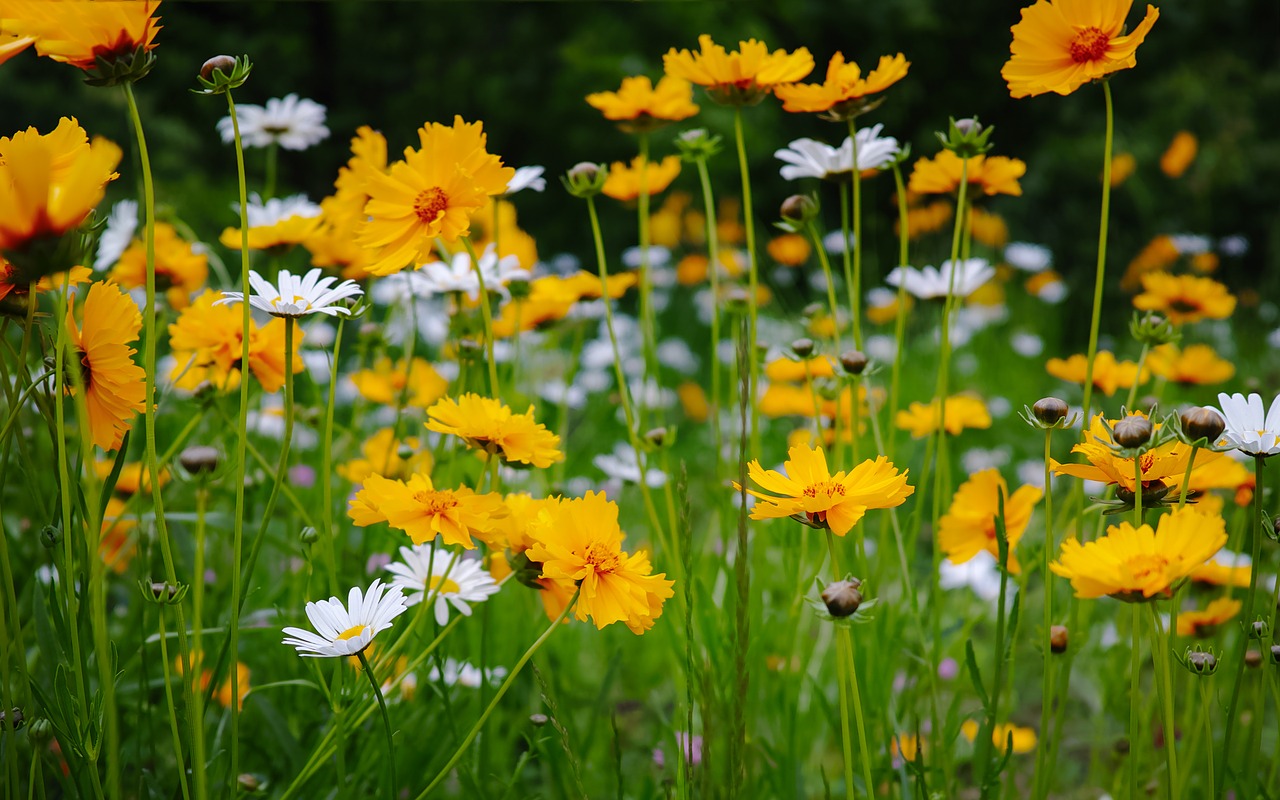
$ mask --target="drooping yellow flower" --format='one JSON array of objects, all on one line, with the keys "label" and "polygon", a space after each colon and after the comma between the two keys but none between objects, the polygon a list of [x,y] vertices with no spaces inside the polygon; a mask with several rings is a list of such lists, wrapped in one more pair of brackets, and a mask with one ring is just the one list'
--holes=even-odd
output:
[{"label": "drooping yellow flower", "polygon": [[[909,238],[914,240],[922,236],[942,230],[952,220],[954,211],[951,203],[945,200],[937,200],[927,205],[910,207],[907,216],[907,226]],[[896,220],[894,224],[895,234],[900,234],[901,220]]]},{"label": "drooping yellow flower", "polygon": [[1152,272],[1143,275],[1141,279],[1144,291],[1133,299],[1134,308],[1145,311],[1152,310],[1160,312],[1172,323],[1176,325],[1196,322],[1205,319],[1225,319],[1231,315],[1236,305],[1236,298],[1228,292],[1226,286],[1211,279],[1188,275],[1174,275],[1164,272]]},{"label": "drooping yellow flower", "polygon": [[814,62],[809,50],[802,47],[791,53],[781,49],[770,52],[766,44],[754,39],[739,42],[739,50],[728,53],[723,46],[714,43],[708,34],[699,35],[700,51],[678,50],[673,47],[664,56],[664,68],[667,75],[681,78],[704,87],[715,102],[732,105],[752,105],[780,85],[799,82],[813,70]]},{"label": "drooping yellow flower", "polygon": [[922,438],[938,431],[939,416],[947,434],[957,435],[966,428],[983,429],[990,428],[992,420],[985,403],[980,399],[971,395],[959,394],[947,398],[943,407],[943,414],[939,414],[938,403],[936,399],[928,404],[913,401],[907,410],[900,410],[895,418],[895,424],[899,429],[909,431],[913,438]]},{"label": "drooping yellow flower", "polygon": [[624,129],[631,131],[649,131],[670,123],[692,117],[698,113],[699,107],[692,102],[692,84],[685,79],[669,75],[662,77],[655,87],[648,76],[623,77],[619,90],[615,92],[600,92],[589,94],[586,98],[586,102],[603,113],[606,119],[624,123]]},{"label": "drooping yellow flower", "polygon": [[1073,537],[1064,541],[1059,558],[1049,566],[1054,573],[1070,580],[1078,598],[1093,598],[1110,595],[1129,601],[1149,599],[1157,595],[1167,595],[1174,584],[1191,574],[1225,545],[1228,536],[1221,516],[1208,517],[1188,507],[1161,516],[1156,529],[1146,524],[1136,528],[1129,522],[1109,527],[1106,536],[1082,545]]},{"label": "drooping yellow flower", "polygon": [[1033,486],[1022,486],[1010,496],[1006,483],[998,469],[992,468],[973,474],[956,492],[948,511],[939,522],[938,545],[953,563],[959,564],[967,562],[984,550],[995,557],[999,557],[995,522],[999,506],[999,497],[1004,496],[1004,524],[1009,547],[1008,568],[1011,574],[1020,574],[1020,565],[1014,552],[1030,520],[1033,511],[1043,494],[1042,490]]},{"label": "drooping yellow flower", "polygon": [[900,52],[895,56],[882,56],[875,69],[864,77],[857,62],[845,62],[842,52],[836,52],[830,60],[824,82],[820,84],[793,83],[777,86],[774,93],[783,103],[784,111],[805,113],[829,113],[833,118],[843,119],[872,109],[880,101],[867,99],[871,96],[880,93],[906,76],[910,64]]},{"label": "drooping yellow flower", "polygon": [[432,464],[431,451],[422,448],[418,437],[407,437],[401,440],[396,440],[394,428],[383,428],[361,443],[361,457],[350,460],[335,467],[340,476],[353,483],[361,483],[371,474],[402,479],[415,474],[429,474]]},{"label": "drooping yellow flower", "polygon": [[756,485],[772,494],[765,494],[752,490],[747,492],[760,500],[752,508],[751,519],[760,520],[787,517],[797,517],[816,527],[823,527],[840,536],[847,534],[869,509],[889,508],[901,505],[916,489],[907,484],[908,471],[899,471],[883,456],[866,460],[849,472],[830,474],[823,449],[801,445],[790,448],[783,472],[762,469],[758,461],[751,461],[747,472]]},{"label": "drooping yellow flower", "polygon": [[[1210,637],[1217,628],[1237,615],[1242,607],[1241,601],[1228,597],[1222,597],[1213,601],[1203,610],[1179,613],[1177,624],[1177,636]],[[1194,571],[1191,577],[1195,578]]]},{"label": "drooping yellow flower", "polygon": [[[1009,723],[1001,723],[994,726],[992,732],[992,742],[1003,753],[1009,745],[1010,735],[1012,735],[1012,750],[1014,754],[1025,754],[1035,750],[1037,743],[1037,735],[1035,729],[1022,727]],[[968,741],[975,742],[980,731],[980,724],[974,720],[967,720],[961,724],[961,732]]]},{"label": "drooping yellow flower", "polygon": [[[112,282],[97,282],[90,286],[83,308],[82,323],[77,326],[73,309],[68,307],[66,321],[71,348],[77,352],[84,389],[90,436],[93,444],[105,450],[113,450],[119,447],[124,433],[130,430],[132,417],[145,409],[145,371],[131,359],[136,352],[129,344],[138,339],[141,326],[141,316],[134,301]],[[68,380],[65,392],[75,394],[75,387]]]},{"label": "drooping yellow flower", "polygon": [[486,151],[487,138],[480,123],[466,123],[456,116],[451,127],[432,122],[419,130],[420,149],[406,148],[403,160],[391,164],[387,173],[371,172],[364,189],[370,198],[364,210],[368,217],[357,234],[361,244],[376,251],[375,260],[367,267],[373,275],[389,275],[411,265],[425,263],[431,259],[437,237],[450,245],[469,232],[471,212],[483,206],[490,196],[503,194],[516,170],[502,165],[501,158]]},{"label": "drooping yellow flower", "polygon": [[648,194],[652,196],[664,191],[681,171],[681,162],[678,156],[666,156],[661,162],[650,162],[646,165],[642,156],[636,156],[629,165],[618,161],[610,165],[608,173],[602,192],[611,198],[622,201],[629,201],[638,198],[644,185],[648,187]]},{"label": "drooping yellow flower", "polygon": [[[1140,385],[1149,379],[1149,370],[1144,366],[1140,372],[1137,362],[1128,361],[1118,362],[1110,351],[1098,351],[1095,357],[1092,379],[1095,388],[1110,397],[1119,389],[1130,389],[1137,381]],[[1046,362],[1046,371],[1052,376],[1068,382],[1083,385],[1088,365],[1087,355],[1075,354],[1066,359],[1052,358]]]},{"label": "drooping yellow flower", "polygon": [[1160,159],[1160,168],[1169,178],[1179,178],[1184,174],[1196,157],[1198,150],[1198,140],[1193,134],[1184,130],[1177,133]]},{"label": "drooping yellow flower", "polygon": [[1145,17],[1132,32],[1124,34],[1125,22],[1133,0],[1039,0],[1035,4],[1021,11],[1021,21],[1012,27],[1011,57],[1000,72],[1015,99],[1052,92],[1067,96],[1085,83],[1104,78],[1116,71],[1136,66],[1136,51],[1160,14],[1155,7],[1148,5]]},{"label": "drooping yellow flower", "polygon": [[467,549],[474,549],[473,535],[484,541],[507,511],[500,496],[495,494],[477,494],[467,487],[452,489],[436,489],[428,475],[412,474],[407,481],[391,480],[373,473],[364,479],[363,487],[349,503],[348,513],[354,524],[362,527],[385,521],[390,527],[404,531],[416,545],[429,542],[440,536],[445,545],[459,545]]},{"label": "drooping yellow flower", "polygon": [[[242,343],[242,311],[227,305],[212,305],[221,297],[217,291],[206,290],[181,312],[176,322],[169,325],[168,330],[175,363],[171,376],[177,387],[191,391],[206,381],[224,392],[238,387],[241,369]],[[277,392],[283,387],[285,363],[284,320],[274,317],[266,326],[258,327],[251,319],[249,368],[267,392]],[[294,334],[293,373],[300,373],[306,366],[297,352],[305,333],[299,327]]]},{"label": "drooping yellow flower", "polygon": [[1186,385],[1205,385],[1225,382],[1235,375],[1235,367],[1231,362],[1219,357],[1211,346],[1206,344],[1193,344],[1181,349],[1171,344],[1155,348],[1149,353],[1148,362],[1153,373],[1175,383]]},{"label": "drooping yellow flower", "polygon": [[426,410],[430,420],[425,424],[429,430],[459,436],[472,448],[500,456],[506,463],[518,466],[527,465],[545,468],[565,457],[558,449],[560,438],[535,421],[533,405],[523,414],[516,414],[498,400],[467,392],[456,400],[446,397]]},{"label": "drooping yellow flower", "polygon": [[404,393],[406,406],[425,409],[447,393],[448,381],[439,374],[430,363],[423,359],[415,357],[406,373],[404,359],[394,362],[389,357],[378,357],[371,368],[356,371],[351,376],[351,380],[361,395],[372,402],[393,406],[399,403]]},{"label": "drooping yellow flower", "polygon": [[[968,159],[966,176],[969,186],[989,196],[999,194],[1021,196],[1022,191],[1018,180],[1026,174],[1026,164],[1019,159],[1002,156],[989,156],[979,155]],[[909,190],[919,194],[952,194],[958,190],[965,161],[951,151],[943,149],[933,159],[921,158],[914,163],[909,182]]]},{"label": "drooping yellow flower", "polygon": [[[203,287],[208,278],[208,256],[204,251],[199,252],[179,235],[171,224],[159,221],[154,228],[155,279],[157,292],[163,292],[170,307],[178,311],[189,305],[191,296]],[[144,288],[146,284],[146,246],[143,240],[135,240],[124,252],[109,274],[109,278],[126,288]]]},{"label": "drooping yellow flower", "polygon": [[[80,0],[0,0],[0,40],[5,43],[0,49],[0,64],[33,44],[38,54],[86,70],[95,69],[99,58],[112,62],[141,50],[154,50],[159,18],[152,16],[159,5],[159,0],[100,1]],[[14,39],[6,42],[6,34]]]},{"label": "drooping yellow flower", "polygon": [[1251,584],[1252,567],[1248,564],[1238,565],[1231,563],[1223,563],[1222,556],[1226,551],[1222,551],[1216,556],[1195,569],[1190,576],[1193,581],[1228,587],[1245,588]]},{"label": "drooping yellow flower", "polygon": [[621,620],[636,635],[651,628],[662,612],[664,601],[673,596],[673,581],[665,579],[665,573],[653,575],[648,555],[643,552],[628,554],[620,548],[625,535],[618,525],[618,507],[601,493],[588,492],[583,498],[567,499],[543,506],[529,526],[528,533],[533,542],[527,553],[531,561],[542,564],[542,577],[559,585],[562,592],[572,592],[575,583],[581,590],[574,613],[579,622],[590,618],[598,629]]}]

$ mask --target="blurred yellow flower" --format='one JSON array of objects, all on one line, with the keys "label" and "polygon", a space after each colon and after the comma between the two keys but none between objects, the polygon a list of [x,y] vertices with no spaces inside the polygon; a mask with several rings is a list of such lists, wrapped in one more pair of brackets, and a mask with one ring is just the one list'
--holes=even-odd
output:
[{"label": "blurred yellow flower", "polygon": [[939,414],[938,403],[936,399],[927,404],[919,402],[912,402],[907,410],[899,410],[894,423],[899,429],[909,431],[912,437],[918,439],[930,435],[938,430],[939,417],[942,416],[943,426],[948,434],[957,435],[966,428],[983,429],[990,428],[992,420],[985,403],[980,399],[971,395],[959,394],[946,398],[942,415]]},{"label": "blurred yellow flower", "polygon": [[767,252],[772,259],[779,264],[791,267],[798,267],[804,265],[808,260],[812,252],[812,247],[808,239],[799,234],[787,233],[772,238],[767,245]]},{"label": "blurred yellow flower", "polygon": [[[937,200],[927,205],[910,207],[907,216],[907,226],[909,238],[913,240],[925,235],[942,230],[951,220],[954,212],[951,203],[945,200]],[[901,220],[896,220],[894,224],[895,234],[900,233]]]},{"label": "blurred yellow flower", "polygon": [[[992,731],[992,742],[1003,753],[1008,746],[1012,734],[1012,750],[1014,754],[1025,754],[1035,750],[1037,743],[1037,735],[1035,729],[1022,727],[1009,723],[1001,723],[995,725]],[[975,742],[980,730],[980,724],[974,720],[967,720],[961,724],[961,732],[968,741]]]},{"label": "blurred yellow flower", "polygon": [[1169,178],[1178,178],[1182,176],[1194,161],[1198,151],[1198,140],[1194,135],[1184,130],[1177,133],[1160,159],[1160,168]]},{"label": "blurred yellow flower", "polygon": [[[112,282],[97,282],[91,285],[84,303],[81,323],[77,326],[73,307],[68,307],[66,315],[69,349],[77,353],[88,420],[89,434],[93,444],[105,450],[114,450],[120,446],[124,434],[130,430],[132,417],[145,409],[145,371],[133,361],[136,351],[130,344],[138,339],[141,327],[141,316],[134,301]],[[74,396],[76,389],[69,378],[65,384],[65,393]]]},{"label": "blurred yellow flower", "polygon": [[383,428],[364,441],[360,446],[361,456],[338,465],[335,471],[342,477],[355,484],[362,483],[371,473],[403,480],[413,474],[429,474],[433,459],[430,451],[423,448],[418,437],[407,437],[401,440],[396,439],[394,428]]},{"label": "blurred yellow flower", "polygon": [[836,52],[830,60],[824,82],[820,84],[793,83],[777,86],[774,93],[783,103],[784,111],[805,113],[825,113],[842,120],[875,107],[879,101],[867,101],[868,96],[880,93],[906,76],[910,64],[901,53],[894,56],[882,56],[876,68],[863,78],[859,64],[845,61],[842,53]]},{"label": "blurred yellow flower", "polygon": [[447,393],[449,383],[424,359],[415,357],[406,372],[406,363],[404,359],[393,362],[390,358],[384,356],[375,360],[372,367],[354,372],[349,378],[362,396],[371,401],[386,405],[397,405],[407,388],[404,401],[407,406],[425,409]]},{"label": "blurred yellow flower", "polygon": [[679,156],[666,156],[661,162],[649,162],[646,166],[642,156],[635,157],[629,165],[617,161],[610,165],[607,178],[602,190],[605,195],[620,201],[629,201],[638,198],[643,188],[641,184],[642,176],[649,195],[655,195],[666,189],[681,171],[681,164]]},{"label": "blurred yellow flower", "polygon": [[998,469],[992,468],[972,474],[955,493],[948,511],[939,521],[938,546],[954,564],[966,563],[983,550],[998,558],[995,521],[997,515],[999,497],[1004,496],[1004,524],[1009,547],[1008,568],[1010,573],[1016,575],[1021,572],[1015,550],[1030,520],[1033,511],[1043,494],[1042,490],[1033,486],[1023,486],[1011,494]]},{"label": "blurred yellow flower", "polygon": [[1143,275],[1141,279],[1144,291],[1133,299],[1134,308],[1145,311],[1153,310],[1159,312],[1175,325],[1198,322],[1204,319],[1225,319],[1231,315],[1236,305],[1236,298],[1228,292],[1226,286],[1209,278],[1186,275],[1174,275],[1164,272],[1152,272]]},{"label": "blurred yellow flower", "polygon": [[[1137,362],[1128,361],[1118,362],[1110,351],[1098,351],[1095,357],[1092,381],[1095,388],[1110,398],[1119,389],[1130,389],[1135,382],[1144,383],[1149,379],[1149,370],[1144,366],[1140,374]],[[1083,385],[1089,360],[1085,354],[1075,354],[1066,359],[1050,358],[1046,363],[1046,371],[1052,376],[1068,382]]]},{"label": "blurred yellow flower", "polygon": [[817,355],[804,360],[795,360],[781,356],[774,359],[765,365],[764,375],[767,380],[775,382],[793,382],[804,381],[808,378],[823,378],[835,376],[835,363],[833,359],[824,355]]},{"label": "blurred yellow flower", "polygon": [[735,105],[752,105],[781,84],[793,83],[806,77],[815,65],[809,50],[802,47],[789,54],[781,48],[770,53],[766,44],[754,39],[739,42],[739,51],[727,52],[723,46],[714,43],[709,35],[699,35],[700,51],[678,50],[673,47],[664,56],[664,68],[667,75],[681,78],[706,88],[710,97],[717,103]]},{"label": "blurred yellow flower", "polygon": [[1176,263],[1181,254],[1170,236],[1162,234],[1153,238],[1134,258],[1128,266],[1120,284],[1123,290],[1130,291],[1139,286],[1141,277],[1145,273],[1163,270]]},{"label": "blurred yellow flower", "polygon": [[[1228,597],[1221,597],[1209,603],[1206,609],[1180,613],[1177,622],[1177,635],[1182,636],[1207,637],[1212,635],[1219,626],[1236,616],[1242,608],[1241,601]],[[1195,578],[1194,571],[1191,577]]]},{"label": "blurred yellow flower", "polygon": [[710,408],[707,396],[701,385],[693,381],[685,381],[678,386],[676,391],[686,418],[692,422],[699,423],[706,422],[710,414]]},{"label": "blurred yellow flower", "polygon": [[[157,292],[163,292],[171,309],[180,310],[190,304],[191,296],[203,287],[208,278],[208,256],[203,250],[199,251],[180,236],[171,224],[159,221],[154,227],[154,262]],[[117,282],[125,288],[146,288],[146,246],[143,240],[136,238],[122,254],[109,273],[109,279]]]},{"label": "blurred yellow flower", "polygon": [[1006,222],[1000,215],[975,207],[971,207],[970,216],[970,229],[974,240],[993,248],[1002,248],[1009,242],[1009,230]]},{"label": "blurred yellow flower", "polygon": [[[1022,191],[1018,180],[1026,173],[1026,164],[1019,159],[1002,156],[987,156],[979,155],[968,159],[966,176],[969,185],[987,195],[1006,194],[1021,197]],[[921,158],[914,163],[909,182],[910,191],[921,194],[951,194],[958,190],[965,161],[950,150],[942,150],[933,159]]]},{"label": "blurred yellow flower", "polygon": [[1181,349],[1171,343],[1153,349],[1148,356],[1148,362],[1153,373],[1170,381],[1186,385],[1204,385],[1225,382],[1234,376],[1236,370],[1231,362],[1219,357],[1211,346],[1206,344],[1193,344]]},{"label": "blurred yellow flower", "polygon": [[456,400],[446,397],[426,410],[430,420],[425,424],[429,430],[461,437],[469,447],[499,456],[507,463],[517,466],[523,465],[545,468],[565,457],[559,449],[560,438],[535,421],[533,405],[523,414],[515,414],[501,401],[467,392]]},{"label": "blurred yellow flower", "polygon": [[[123,464],[113,489],[115,494],[125,497],[135,494],[140,491],[150,494],[150,472],[146,465],[140,462],[132,462]],[[97,459],[94,465],[94,469],[99,479],[104,481],[112,472],[115,464],[114,459]],[[161,487],[165,486],[169,481],[171,476],[167,469],[161,469],[159,474],[160,478],[159,482]]]},{"label": "blurred yellow flower", "polygon": [[670,123],[692,117],[698,113],[699,107],[692,102],[692,84],[685,79],[668,75],[661,78],[655,87],[648,76],[623,77],[619,90],[615,92],[598,92],[587,95],[586,102],[602,112],[606,119],[623,123],[626,131],[649,131]]},{"label": "blurred yellow flower", "polygon": [[1113,188],[1121,185],[1136,171],[1136,159],[1131,153],[1125,152],[1116,154],[1112,159],[1110,184]]},{"label": "blurred yellow flower", "polygon": [[99,556],[107,567],[117,574],[124,574],[137,551],[137,545],[132,533],[137,525],[137,521],[124,517],[127,507],[125,502],[114,496],[108,499],[103,518],[100,533]]}]

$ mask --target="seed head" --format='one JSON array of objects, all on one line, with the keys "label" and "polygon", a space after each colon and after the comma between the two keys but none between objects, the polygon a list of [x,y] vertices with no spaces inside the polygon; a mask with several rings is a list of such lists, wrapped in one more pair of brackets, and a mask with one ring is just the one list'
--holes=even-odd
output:
[{"label": "seed head", "polygon": [[829,613],[834,617],[841,618],[848,617],[856,612],[863,601],[863,597],[859,589],[861,582],[857,579],[832,582],[823,589],[821,596]]},{"label": "seed head", "polygon": [[226,55],[217,55],[205,61],[200,70],[200,76],[207,81],[212,80],[214,70],[220,70],[229,76],[236,65],[236,61],[233,57]]},{"label": "seed head", "polygon": [[859,351],[854,350],[842,353],[840,357],[840,362],[842,367],[847,374],[855,376],[861,375],[866,368],[868,363],[867,355]]}]

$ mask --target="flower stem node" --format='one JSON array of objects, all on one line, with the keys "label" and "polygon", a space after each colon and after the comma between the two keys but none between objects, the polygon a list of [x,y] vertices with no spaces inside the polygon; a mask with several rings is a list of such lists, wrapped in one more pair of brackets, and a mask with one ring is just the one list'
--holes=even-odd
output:
[{"label": "flower stem node", "polygon": [[1069,645],[1069,638],[1067,626],[1058,625],[1054,625],[1050,627],[1049,637],[1050,649],[1052,653],[1057,654],[1065,653]]},{"label": "flower stem node", "polygon": [[1136,415],[1125,416],[1114,425],[1114,441],[1120,446],[1127,449],[1137,449],[1142,447],[1150,441],[1154,430],[1152,423],[1148,418]]},{"label": "flower stem node", "polygon": [[41,529],[40,536],[40,540],[43,546],[48,549],[52,549],[60,543],[62,536],[61,530],[57,527],[53,525],[46,525]]},{"label": "flower stem node", "polygon": [[184,449],[179,455],[179,462],[186,471],[193,475],[206,475],[215,471],[220,463],[221,454],[217,448],[209,446],[194,446]]},{"label": "flower stem node", "polygon": [[1140,315],[1136,311],[1131,320],[1129,328],[1132,336],[1141,345],[1153,348],[1180,341],[1181,335],[1176,327],[1162,315],[1152,310]]},{"label": "flower stem node", "polygon": [[265,782],[257,776],[251,773],[241,773],[237,778],[237,784],[239,789],[248,794],[257,794],[265,788]]},{"label": "flower stem node", "polygon": [[179,605],[185,597],[189,587],[181,584],[176,585],[165,581],[156,581],[140,580],[139,585],[145,598],[159,605]]},{"label": "flower stem node", "polygon": [[25,716],[20,708],[14,707],[9,712],[0,711],[0,731],[11,726],[13,731],[20,730],[25,724]]},{"label": "flower stem node", "polygon": [[846,351],[840,355],[840,363],[843,370],[850,376],[858,376],[863,374],[868,365],[868,358],[864,353],[854,350]]},{"label": "flower stem node", "polygon": [[217,55],[203,63],[197,78],[201,88],[193,90],[197,94],[213,95],[222,94],[239,87],[245,83],[252,69],[252,64],[247,55],[234,58],[226,55]]},{"label": "flower stem node", "polygon": [[1179,662],[1192,673],[1199,676],[1205,676],[1212,675],[1217,669],[1219,661],[1217,655],[1211,650],[1205,651],[1197,644],[1194,649],[1188,648],[1178,658]]},{"label": "flower stem node", "polygon": [[958,120],[950,119],[948,133],[936,132],[936,135],[944,148],[953,152],[963,160],[987,153],[993,146],[989,141],[995,126],[984,126],[980,124],[977,117]]},{"label": "flower stem node", "polygon": [[572,195],[581,199],[586,199],[594,197],[602,191],[608,176],[608,169],[602,164],[587,162],[580,162],[570,169],[561,179],[567,191]]},{"label": "flower stem node", "polygon": [[856,578],[851,578],[830,583],[822,590],[821,597],[829,613],[835,618],[845,618],[855,613],[862,604],[864,599],[860,589],[862,582]]}]

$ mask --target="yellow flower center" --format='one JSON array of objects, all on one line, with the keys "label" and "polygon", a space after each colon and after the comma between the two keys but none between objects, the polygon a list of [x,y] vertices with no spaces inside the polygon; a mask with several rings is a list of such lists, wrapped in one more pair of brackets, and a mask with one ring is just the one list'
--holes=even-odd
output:
[{"label": "yellow flower center", "polygon": [[282,303],[290,303],[295,305],[299,305],[308,310],[312,307],[310,303],[305,301],[305,297],[295,294],[291,300],[286,301],[284,297],[282,296],[276,298],[271,301],[273,308],[277,308]]},{"label": "yellow flower center", "polygon": [[1107,52],[1110,40],[1106,33],[1096,27],[1091,26],[1079,31],[1069,49],[1072,60],[1077,63],[1100,60]]},{"label": "yellow flower center", "polygon": [[457,594],[460,590],[460,585],[451,579],[438,576],[432,576],[427,587],[428,591],[438,591],[440,595],[449,594]]},{"label": "yellow flower center", "polygon": [[349,640],[358,636],[362,633],[366,626],[362,625],[356,625],[344,631],[337,636],[335,640],[342,641]]},{"label": "yellow flower center", "polygon": [[448,195],[440,187],[432,187],[418,194],[413,203],[414,212],[422,223],[429,224],[436,222],[444,214],[449,202]]},{"label": "yellow flower center", "polygon": [[621,559],[617,551],[602,542],[592,542],[588,547],[584,555],[584,560],[598,572],[613,572],[621,565]]},{"label": "yellow flower center", "polygon": [[423,513],[433,516],[446,513],[460,505],[452,491],[419,491],[414,494],[414,500],[423,506]]},{"label": "yellow flower center", "polygon": [[825,496],[829,498],[845,495],[845,486],[841,483],[829,481],[807,485],[803,493],[807,497],[814,497]]},{"label": "yellow flower center", "polygon": [[1125,565],[1136,580],[1143,581],[1154,575],[1162,574],[1169,563],[1168,559],[1162,556],[1154,554],[1141,554],[1131,557]]}]

